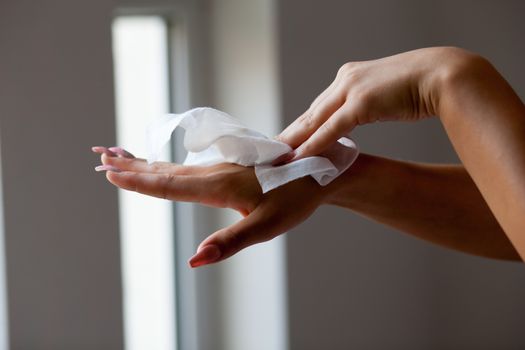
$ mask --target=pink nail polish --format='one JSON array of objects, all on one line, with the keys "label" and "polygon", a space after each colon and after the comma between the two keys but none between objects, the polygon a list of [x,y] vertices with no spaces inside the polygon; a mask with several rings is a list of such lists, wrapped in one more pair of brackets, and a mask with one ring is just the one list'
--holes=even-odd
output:
[{"label": "pink nail polish", "polygon": [[95,153],[101,154],[105,154],[108,156],[112,157],[116,157],[117,155],[117,154],[111,151],[106,147],[100,146],[95,146],[90,149]]},{"label": "pink nail polish", "polygon": [[189,265],[193,268],[215,262],[220,258],[222,254],[219,248],[215,244],[207,245],[199,250],[197,252],[189,261]]},{"label": "pink nail polish", "polygon": [[109,151],[113,152],[122,157],[127,158],[131,158],[129,159],[135,158],[135,156],[129,152],[124,149],[120,147],[111,147],[110,146]]},{"label": "pink nail polish", "polygon": [[117,173],[122,171],[118,168],[110,165],[100,165],[96,167],[95,166],[95,171],[99,172],[102,171],[106,171],[117,172]]}]

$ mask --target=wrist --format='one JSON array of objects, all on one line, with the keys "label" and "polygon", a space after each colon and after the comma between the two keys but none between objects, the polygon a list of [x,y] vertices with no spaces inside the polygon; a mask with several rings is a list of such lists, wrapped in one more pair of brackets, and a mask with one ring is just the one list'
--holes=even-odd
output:
[{"label": "wrist", "polygon": [[351,167],[328,185],[322,188],[322,204],[342,206],[352,208],[357,203],[363,200],[363,196],[369,186],[373,173],[371,171],[377,161],[377,157],[365,154],[360,154]]},{"label": "wrist", "polygon": [[417,103],[414,113],[420,116],[441,116],[442,113],[441,102],[445,96],[450,94],[451,89],[456,89],[458,84],[465,84],[469,76],[472,76],[486,61],[480,56],[472,53],[460,48],[452,47],[433,47],[414,51],[414,56],[413,66],[418,68],[413,71],[414,90],[418,96],[414,96]]},{"label": "wrist", "polygon": [[345,172],[335,180],[324,188],[324,204],[334,205],[347,208],[357,212],[376,212],[383,209],[384,203],[403,195],[403,191],[411,184],[412,174],[416,168],[407,162],[401,162],[386,158],[365,154],[360,154],[353,165]]},{"label": "wrist", "polygon": [[443,49],[435,60],[439,63],[432,78],[432,102],[434,114],[438,116],[442,119],[447,117],[447,108],[452,99],[453,103],[457,103],[461,90],[467,89],[476,90],[476,81],[485,74],[491,68],[491,64],[483,57],[463,49],[452,47],[441,48]]}]

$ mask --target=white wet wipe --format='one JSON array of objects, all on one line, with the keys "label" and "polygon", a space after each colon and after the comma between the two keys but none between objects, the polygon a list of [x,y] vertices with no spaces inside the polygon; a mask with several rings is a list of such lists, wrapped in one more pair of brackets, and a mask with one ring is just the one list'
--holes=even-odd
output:
[{"label": "white wet wipe", "polygon": [[319,156],[304,158],[284,165],[274,166],[270,165],[274,160],[293,150],[287,144],[271,139],[256,131],[247,128],[238,121],[227,114],[212,108],[203,107],[190,110],[181,114],[168,114],[159,118],[149,126],[147,132],[148,162],[151,163],[157,160],[165,146],[169,143],[172,133],[178,127],[185,129],[184,146],[188,153],[183,165],[212,165],[225,162],[238,164],[244,166],[254,166],[257,178],[264,193],[276,188],[296,179],[310,175],[322,186],[327,185],[352,165],[358,155],[358,149],[356,144],[348,138],[342,138]]}]

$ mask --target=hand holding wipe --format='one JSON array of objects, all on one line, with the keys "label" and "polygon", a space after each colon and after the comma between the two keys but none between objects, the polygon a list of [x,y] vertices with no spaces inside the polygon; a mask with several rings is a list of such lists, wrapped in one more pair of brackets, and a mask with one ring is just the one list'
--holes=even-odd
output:
[{"label": "hand holding wipe", "polygon": [[300,159],[287,164],[273,166],[272,161],[292,151],[291,147],[282,142],[271,139],[260,133],[245,127],[237,120],[225,113],[207,106],[190,110],[181,114],[168,114],[156,120],[147,130],[148,162],[151,163],[157,160],[163,148],[168,144],[174,130],[178,127],[185,129],[184,146],[188,153],[183,165],[197,165],[206,166],[221,163],[233,163],[244,166],[254,166],[256,176],[264,194],[265,193],[296,179],[310,175],[321,185],[325,186],[350,167],[357,157],[359,152],[356,144],[348,138],[341,138],[324,152],[320,155]]}]

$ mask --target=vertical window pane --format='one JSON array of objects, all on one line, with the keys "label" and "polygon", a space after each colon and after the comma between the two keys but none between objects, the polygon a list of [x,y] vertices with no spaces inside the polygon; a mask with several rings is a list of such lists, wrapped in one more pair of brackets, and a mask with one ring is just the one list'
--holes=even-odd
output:
[{"label": "vertical window pane", "polygon": [[[173,248],[173,214],[171,202],[120,190],[119,195],[120,210],[125,338],[127,350],[173,350],[176,346],[174,269]],[[164,20],[157,16],[124,16],[115,19],[113,25],[113,41],[117,127],[117,139],[119,144],[139,155],[145,155],[145,129],[153,119],[168,112],[169,106],[168,76],[167,27]],[[169,160],[169,154],[165,154],[164,158]]]}]

